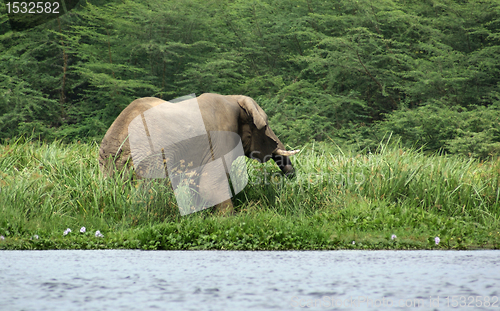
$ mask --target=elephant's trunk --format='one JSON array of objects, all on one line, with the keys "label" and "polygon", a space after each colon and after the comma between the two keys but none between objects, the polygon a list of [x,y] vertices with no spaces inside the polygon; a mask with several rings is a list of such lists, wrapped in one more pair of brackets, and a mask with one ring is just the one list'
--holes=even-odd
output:
[{"label": "elephant's trunk", "polygon": [[285,176],[290,177],[294,176],[294,169],[290,160],[288,156],[275,154],[272,154],[272,158],[281,170]]}]

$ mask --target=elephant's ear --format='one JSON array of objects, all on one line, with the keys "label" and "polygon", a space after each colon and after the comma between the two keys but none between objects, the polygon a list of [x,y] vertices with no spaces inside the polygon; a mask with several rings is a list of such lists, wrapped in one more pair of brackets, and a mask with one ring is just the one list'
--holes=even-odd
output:
[{"label": "elephant's ear", "polygon": [[265,113],[259,105],[251,98],[247,96],[241,96],[238,100],[238,102],[239,106],[247,112],[252,118],[254,123],[258,130],[260,130],[266,126],[267,124],[267,117]]}]

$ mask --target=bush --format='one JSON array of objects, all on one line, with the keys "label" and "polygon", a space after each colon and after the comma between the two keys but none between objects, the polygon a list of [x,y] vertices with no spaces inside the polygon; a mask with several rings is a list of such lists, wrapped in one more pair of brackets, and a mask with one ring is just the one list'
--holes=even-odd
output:
[{"label": "bush", "polygon": [[477,107],[473,110],[467,111],[461,111],[457,109],[445,107],[425,106],[412,110],[398,110],[387,116],[387,119],[377,124],[375,128],[379,135],[389,132],[400,138],[403,145],[418,147],[428,151],[436,151],[441,150],[447,153],[460,154],[472,157],[485,158],[497,154],[500,150],[500,108],[497,104],[489,107]]}]

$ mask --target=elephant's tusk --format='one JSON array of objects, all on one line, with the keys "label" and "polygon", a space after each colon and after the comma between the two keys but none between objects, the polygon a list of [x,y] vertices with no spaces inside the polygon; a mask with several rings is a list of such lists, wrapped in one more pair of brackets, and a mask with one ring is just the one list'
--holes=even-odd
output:
[{"label": "elephant's tusk", "polygon": [[300,151],[301,150],[297,150],[289,151],[283,150],[278,148],[274,153],[278,155],[285,156],[290,156],[294,155]]}]

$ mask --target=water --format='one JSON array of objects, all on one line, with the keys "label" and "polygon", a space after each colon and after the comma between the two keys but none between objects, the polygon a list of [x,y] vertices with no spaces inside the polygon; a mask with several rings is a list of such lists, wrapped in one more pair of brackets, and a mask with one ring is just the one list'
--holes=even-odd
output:
[{"label": "water", "polygon": [[152,251],[107,250],[103,251],[0,251],[0,310],[219,310],[298,310],[303,309],[328,310],[500,310],[500,252],[496,251],[311,251],[261,252],[205,251]]}]

